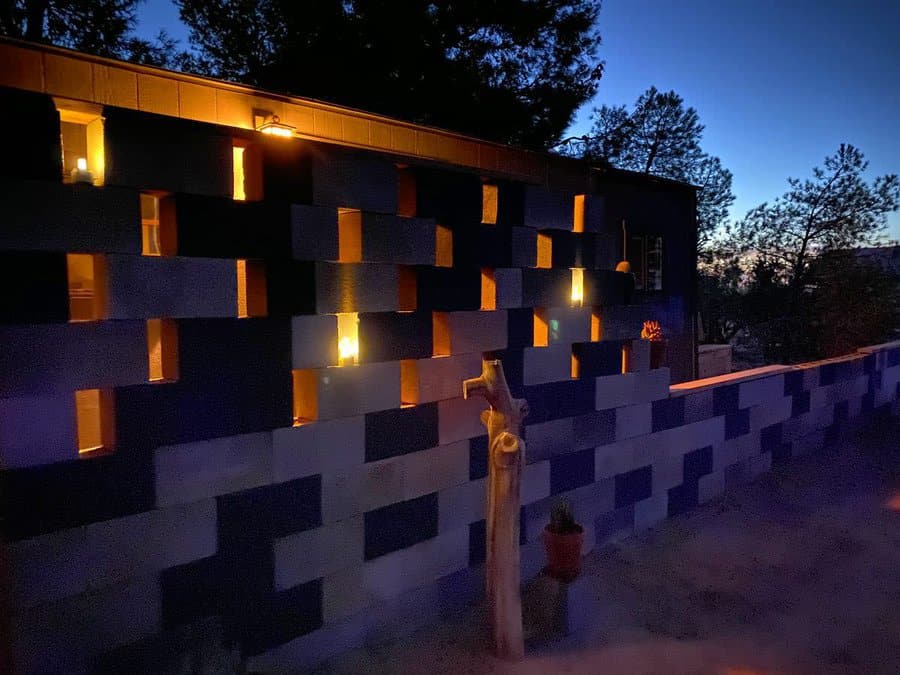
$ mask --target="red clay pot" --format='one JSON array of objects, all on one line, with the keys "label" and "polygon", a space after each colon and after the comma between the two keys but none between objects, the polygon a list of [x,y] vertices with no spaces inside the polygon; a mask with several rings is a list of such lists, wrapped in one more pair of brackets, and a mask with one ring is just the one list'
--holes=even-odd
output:
[{"label": "red clay pot", "polygon": [[580,525],[578,532],[562,534],[551,532],[548,525],[543,532],[543,537],[548,563],[545,571],[552,577],[566,581],[570,581],[578,576],[581,569],[582,549],[584,538],[583,530]]},{"label": "red clay pot", "polygon": [[667,344],[665,340],[660,340],[658,341],[650,341],[650,368],[655,369],[663,367],[666,361],[666,348]]}]

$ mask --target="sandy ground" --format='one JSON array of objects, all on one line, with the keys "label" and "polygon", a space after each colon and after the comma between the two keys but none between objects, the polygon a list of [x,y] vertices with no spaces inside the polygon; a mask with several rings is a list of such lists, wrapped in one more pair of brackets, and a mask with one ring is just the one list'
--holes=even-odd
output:
[{"label": "sandy ground", "polygon": [[530,647],[524,661],[512,665],[492,658],[483,634],[484,608],[473,608],[406,638],[350,653],[326,664],[319,673],[646,673],[900,673],[900,423],[880,423],[836,448],[803,458],[690,513],[665,521],[658,528],[588,555],[584,571],[593,607],[588,627],[578,634]]}]

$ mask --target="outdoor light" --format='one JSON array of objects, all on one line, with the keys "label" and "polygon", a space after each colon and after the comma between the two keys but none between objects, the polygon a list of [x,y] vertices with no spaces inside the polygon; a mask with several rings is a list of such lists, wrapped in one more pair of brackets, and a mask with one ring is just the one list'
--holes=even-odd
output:
[{"label": "outdoor light", "polygon": [[337,314],[338,326],[338,366],[357,365],[359,356],[358,323],[358,313],[347,313]]},{"label": "outdoor light", "polygon": [[571,291],[571,300],[572,306],[579,307],[583,305],[584,293],[583,268],[572,268]]},{"label": "outdoor light", "polygon": [[288,138],[293,137],[294,133],[295,127],[281,123],[279,116],[273,114],[263,118],[263,122],[256,129],[262,133],[273,136]]},{"label": "outdoor light", "polygon": [[87,160],[80,156],[76,161],[76,167],[71,172],[71,177],[74,183],[85,183],[92,184],[94,180],[94,175],[87,169]]}]

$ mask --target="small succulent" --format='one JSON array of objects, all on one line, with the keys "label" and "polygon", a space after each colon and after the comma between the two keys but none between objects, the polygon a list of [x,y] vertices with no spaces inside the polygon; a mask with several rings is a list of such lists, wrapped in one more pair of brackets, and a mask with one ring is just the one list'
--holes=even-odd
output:
[{"label": "small succulent", "polygon": [[662,329],[658,321],[652,320],[648,320],[643,322],[643,327],[641,333],[641,339],[648,340],[653,342],[662,341],[663,339],[663,334]]},{"label": "small succulent", "polygon": [[558,534],[568,534],[580,532],[581,528],[575,521],[572,509],[570,503],[566,500],[561,500],[554,505],[550,515],[550,523],[549,528],[551,532]]}]

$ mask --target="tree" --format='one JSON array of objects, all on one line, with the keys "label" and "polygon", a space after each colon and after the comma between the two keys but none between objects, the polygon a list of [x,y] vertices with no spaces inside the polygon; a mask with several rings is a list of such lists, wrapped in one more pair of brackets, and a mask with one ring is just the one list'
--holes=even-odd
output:
[{"label": "tree", "polygon": [[189,26],[191,42],[206,73],[270,89],[329,101],[528,147],[545,148],[557,142],[579,105],[595,94],[603,66],[595,57],[601,40],[595,26],[600,6],[598,0],[468,0],[427,2],[410,0],[321,0],[302,4],[280,0],[177,0],[182,20]]},{"label": "tree", "polygon": [[732,173],[723,167],[719,158],[706,154],[700,144],[704,128],[695,109],[684,107],[683,99],[673,91],[661,92],[652,87],[639,97],[631,111],[625,106],[602,106],[594,111],[594,119],[590,133],[584,137],[567,139],[561,147],[562,153],[585,157],[597,163],[686,182],[698,186],[698,248],[704,253],[714,231],[724,223],[729,209],[735,198],[732,189]]}]

